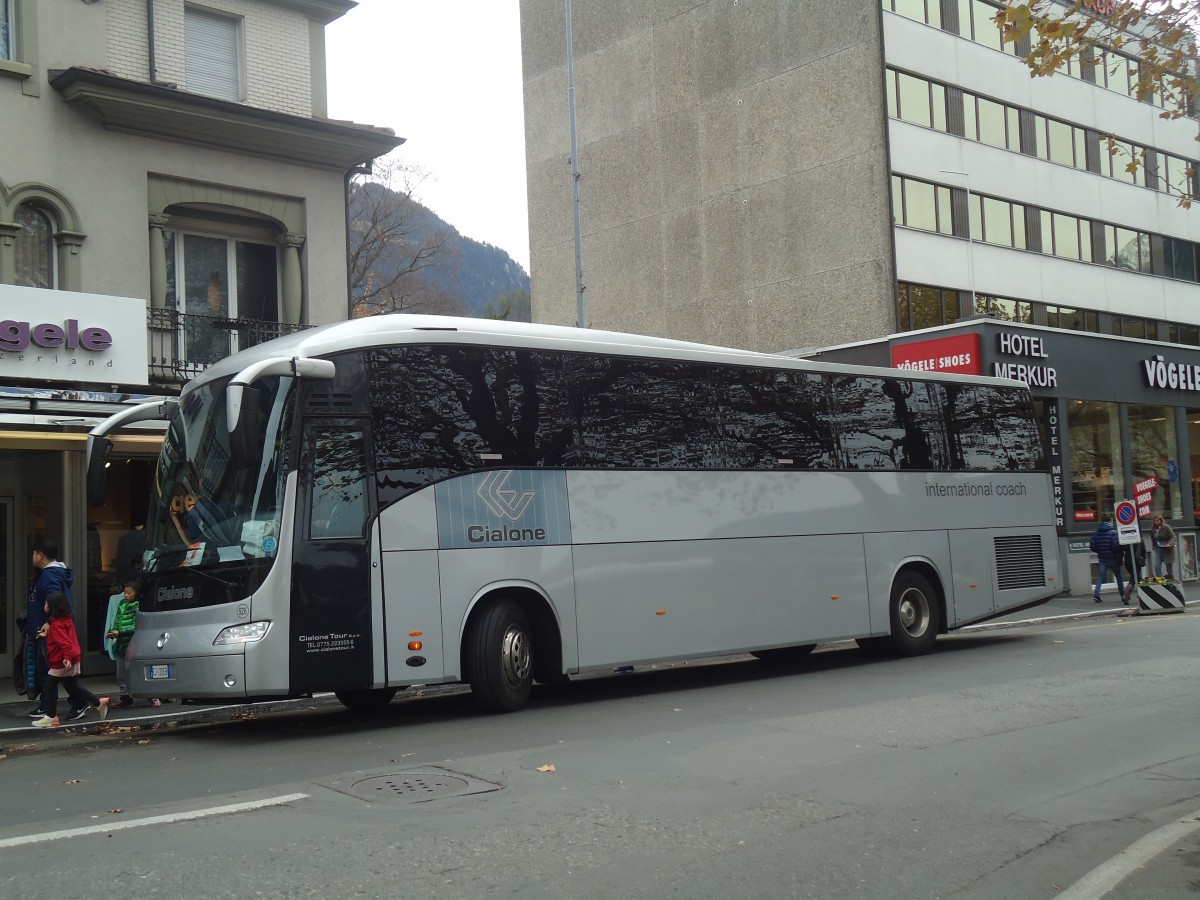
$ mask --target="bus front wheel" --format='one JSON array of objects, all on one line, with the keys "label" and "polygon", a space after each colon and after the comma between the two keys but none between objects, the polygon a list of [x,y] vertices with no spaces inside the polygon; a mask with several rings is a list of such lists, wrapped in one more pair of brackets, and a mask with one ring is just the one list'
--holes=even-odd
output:
[{"label": "bus front wheel", "polygon": [[482,709],[492,712],[511,712],[524,707],[530,697],[533,680],[533,650],[532,633],[526,613],[518,603],[509,598],[489,605],[473,622],[467,637],[465,658],[468,681],[476,702]]}]

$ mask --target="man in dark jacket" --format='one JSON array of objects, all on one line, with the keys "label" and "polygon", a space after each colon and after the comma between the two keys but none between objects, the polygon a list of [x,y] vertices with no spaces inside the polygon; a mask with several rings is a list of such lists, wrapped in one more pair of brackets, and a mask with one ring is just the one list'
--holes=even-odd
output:
[{"label": "man in dark jacket", "polygon": [[1109,569],[1115,576],[1120,598],[1124,597],[1125,587],[1121,572],[1121,546],[1119,536],[1111,521],[1111,516],[1106,513],[1101,516],[1101,523],[1091,537],[1090,548],[1097,555],[1099,562],[1099,575],[1094,587],[1093,598],[1096,603],[1102,602],[1100,590],[1107,577]]},{"label": "man in dark jacket", "polygon": [[[27,695],[30,699],[39,698],[38,706],[29,713],[32,718],[44,715],[40,695],[46,672],[46,640],[38,637],[38,632],[46,620],[45,603],[47,594],[57,591],[64,593],[73,608],[73,598],[71,590],[73,575],[71,569],[57,559],[59,551],[56,543],[47,539],[35,543],[32,553],[32,564],[38,572],[28,593],[26,615],[26,677]],[[79,718],[79,711],[73,709],[67,719]]]}]

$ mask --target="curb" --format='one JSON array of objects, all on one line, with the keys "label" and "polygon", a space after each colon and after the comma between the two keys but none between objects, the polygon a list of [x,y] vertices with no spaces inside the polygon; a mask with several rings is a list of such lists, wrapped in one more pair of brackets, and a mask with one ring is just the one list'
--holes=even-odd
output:
[{"label": "curb", "polygon": [[1085,619],[1105,617],[1118,617],[1127,611],[1136,607],[1121,606],[1113,609],[1088,610],[1062,614],[1045,616],[1019,620],[996,622],[987,622],[974,625],[970,625],[957,629],[955,633],[1005,629],[1047,623],[1055,621]]}]

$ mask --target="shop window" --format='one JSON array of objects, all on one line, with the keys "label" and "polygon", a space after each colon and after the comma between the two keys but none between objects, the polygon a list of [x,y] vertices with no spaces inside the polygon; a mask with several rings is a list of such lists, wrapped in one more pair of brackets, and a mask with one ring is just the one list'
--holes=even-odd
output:
[{"label": "shop window", "polygon": [[1192,510],[1192,519],[1196,525],[1200,527],[1200,409],[1191,408],[1186,411],[1187,423],[1187,433],[1190,463],[1191,481],[1188,501]]},{"label": "shop window", "polygon": [[16,266],[16,284],[29,287],[52,288],[56,287],[55,268],[55,245],[54,238],[55,226],[50,216],[41,208],[30,203],[23,203],[16,209],[15,222],[20,228],[14,243]]},{"label": "shop window", "polygon": [[1072,475],[1071,492],[1075,521],[1081,523],[1099,522],[1100,513],[1112,511],[1116,500],[1127,496],[1122,475],[1123,470],[1118,409],[1115,403],[1073,400],[1067,403],[1067,444],[1069,456],[1069,469]]},{"label": "shop window", "polygon": [[1161,515],[1170,519],[1182,518],[1179,477],[1178,446],[1174,407],[1130,405],[1128,411],[1131,467],[1139,506],[1143,508],[1143,519],[1147,514],[1145,507],[1149,505],[1148,516]]}]

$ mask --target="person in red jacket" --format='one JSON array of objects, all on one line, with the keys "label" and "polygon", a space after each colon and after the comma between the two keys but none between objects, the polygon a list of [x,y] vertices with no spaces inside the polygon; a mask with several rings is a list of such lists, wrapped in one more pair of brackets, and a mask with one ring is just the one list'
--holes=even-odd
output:
[{"label": "person in red jacket", "polygon": [[48,665],[49,669],[43,691],[44,715],[32,722],[33,727],[44,728],[58,727],[60,723],[57,716],[57,684],[61,682],[71,700],[73,709],[88,710],[97,706],[103,719],[107,714],[107,698],[99,698],[80,684],[78,679],[81,669],[81,651],[74,624],[70,602],[64,593],[56,591],[47,594],[44,606],[47,619],[37,634],[46,639]]}]

